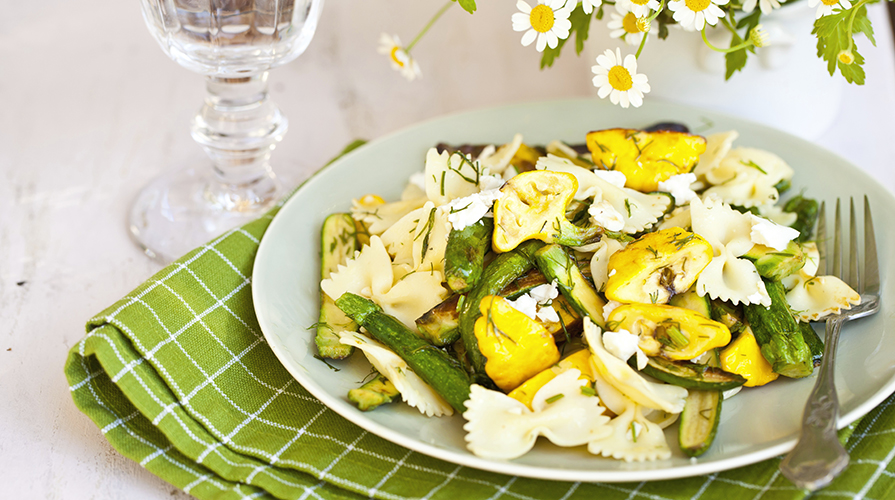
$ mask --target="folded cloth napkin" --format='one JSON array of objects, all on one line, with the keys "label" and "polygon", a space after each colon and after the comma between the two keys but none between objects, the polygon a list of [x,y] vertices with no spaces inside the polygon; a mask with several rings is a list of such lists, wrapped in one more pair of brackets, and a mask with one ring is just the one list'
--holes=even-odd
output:
[{"label": "folded cloth napkin", "polygon": [[[95,422],[115,449],[166,481],[201,499],[271,498],[324,499],[359,498],[400,499],[484,499],[551,500],[592,499],[802,499],[807,497],[777,472],[779,458],[707,476],[665,481],[611,484],[561,482],[513,477],[459,466],[410,451],[358,428],[326,407],[299,385],[279,363],[262,335],[254,313],[251,293],[253,261],[261,238],[279,207],[260,219],[225,234],[160,271],[142,285],[88,322],[86,337],[72,348],[64,370],[76,405]],[[852,463],[834,483],[814,496],[877,499],[895,498],[895,407],[892,397],[843,433]]]}]

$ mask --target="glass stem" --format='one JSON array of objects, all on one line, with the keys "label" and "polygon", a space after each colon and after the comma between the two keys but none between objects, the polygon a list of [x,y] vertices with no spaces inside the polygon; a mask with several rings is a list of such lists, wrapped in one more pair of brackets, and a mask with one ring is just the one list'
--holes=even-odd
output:
[{"label": "glass stem", "polygon": [[268,95],[267,71],[253,76],[226,78],[210,76],[206,78],[207,95],[203,106],[193,120],[192,137],[201,145],[212,161],[217,181],[206,187],[205,197],[227,210],[257,210],[259,206],[272,203],[280,194],[280,186],[270,166],[269,158],[277,143],[283,138],[289,123]]}]

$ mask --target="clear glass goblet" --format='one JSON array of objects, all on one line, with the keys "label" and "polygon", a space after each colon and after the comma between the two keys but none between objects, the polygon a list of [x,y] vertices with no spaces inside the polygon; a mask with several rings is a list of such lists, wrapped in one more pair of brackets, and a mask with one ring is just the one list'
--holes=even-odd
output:
[{"label": "clear glass goblet", "polygon": [[268,95],[268,70],[293,60],[305,50],[314,34],[324,0],[141,0],[143,15],[150,32],[169,56],[182,66],[205,76],[207,92],[204,104],[192,121],[192,136],[208,155],[211,165],[194,166],[164,174],[145,187],[134,201],[129,216],[129,232],[148,255],[163,262],[169,262],[222,233],[256,218],[270,208],[283,193],[283,188],[270,166],[270,154],[287,131],[288,121]]}]

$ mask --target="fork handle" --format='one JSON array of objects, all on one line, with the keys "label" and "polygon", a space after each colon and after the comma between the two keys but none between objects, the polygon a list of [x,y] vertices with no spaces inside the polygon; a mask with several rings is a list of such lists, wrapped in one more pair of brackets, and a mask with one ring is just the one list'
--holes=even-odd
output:
[{"label": "fork handle", "polygon": [[798,487],[813,491],[827,485],[845,468],[849,461],[848,454],[839,441],[836,424],[839,410],[839,404],[834,381],[834,363],[839,336],[844,318],[827,319],[826,325],[824,354],[817,380],[805,406],[800,437],[794,449],[786,455],[780,465],[780,472]]}]

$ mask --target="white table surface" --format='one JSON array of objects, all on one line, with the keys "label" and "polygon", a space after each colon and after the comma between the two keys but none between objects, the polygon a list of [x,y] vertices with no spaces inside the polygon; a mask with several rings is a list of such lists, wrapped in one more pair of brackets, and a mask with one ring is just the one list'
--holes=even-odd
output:
[{"label": "white table surface", "polygon": [[[188,498],[184,494],[115,452],[90,420],[74,407],[62,369],[69,348],[84,335],[84,322],[159,270],[127,237],[124,214],[139,188],[157,174],[177,166],[202,161],[203,155],[188,134],[189,120],[202,102],[204,87],[200,78],[167,59],[145,29],[137,0],[95,0],[89,3],[46,0],[39,2],[5,2],[0,22],[0,331],[0,498],[55,498],[100,499]],[[275,170],[292,186],[303,179],[355,137],[374,138],[425,119],[450,112],[514,102],[595,95],[587,74],[591,62],[566,53],[550,71],[538,71],[539,53],[519,45],[519,35],[509,29],[513,3],[480,1],[480,11],[472,17],[454,7],[413,52],[424,69],[424,79],[408,84],[375,51],[380,31],[397,32],[408,41],[440,3],[408,0],[329,1],[314,40],[302,58],[271,73],[271,93],[290,120],[290,131],[274,154]],[[882,9],[871,10],[879,47],[859,46],[867,59],[867,85],[846,87],[836,123],[815,141],[852,161],[895,192],[895,127],[895,63],[891,31]]]}]

